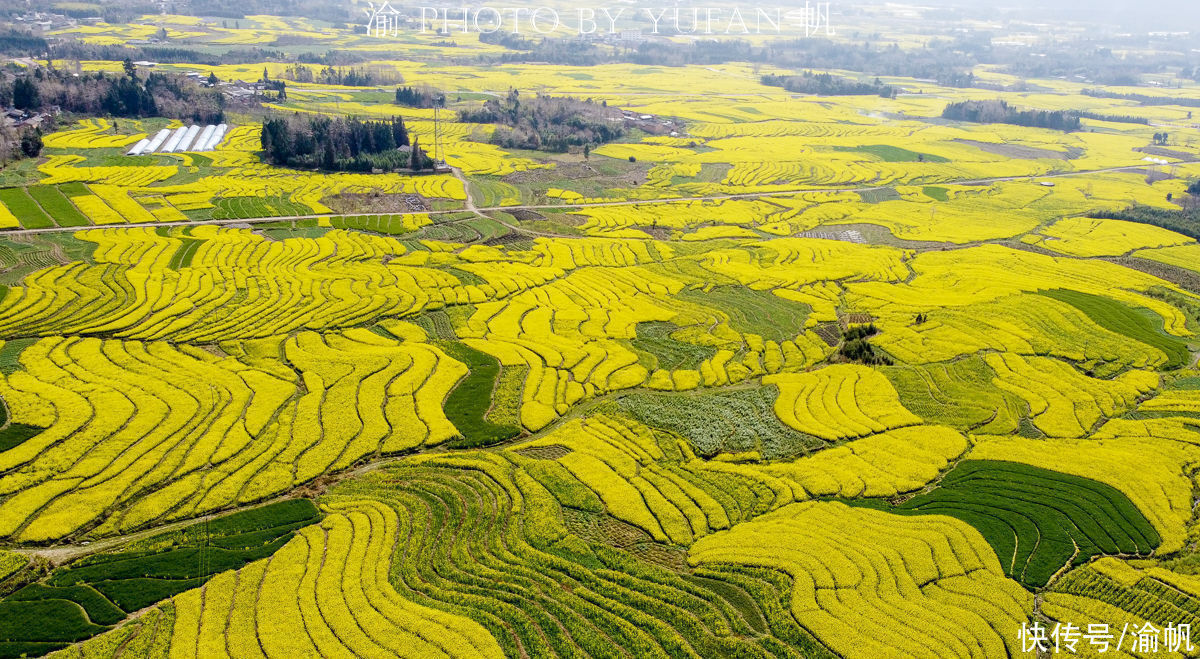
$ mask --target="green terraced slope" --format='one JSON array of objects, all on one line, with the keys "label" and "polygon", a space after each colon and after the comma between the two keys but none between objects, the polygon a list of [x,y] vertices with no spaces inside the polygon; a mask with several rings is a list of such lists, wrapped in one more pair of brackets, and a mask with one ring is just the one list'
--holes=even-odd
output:
[{"label": "green terraced slope", "polygon": [[1082,311],[1092,320],[1102,327],[1162,350],[1169,358],[1164,368],[1177,368],[1186,364],[1190,356],[1186,343],[1180,339],[1162,332],[1162,320],[1152,313],[1141,313],[1120,302],[1107,298],[1071,290],[1056,289],[1047,291],[1039,291],[1043,295],[1067,303]]},{"label": "green terraced slope", "polygon": [[1159,544],[1160,538],[1149,522],[1124,494],[1107,485],[1091,480],[1020,464],[997,461],[967,460],[952,469],[935,489],[912,498],[889,510],[900,514],[915,515],[935,514],[953,516],[974,526],[995,549],[1002,565],[1013,578],[1030,587],[1044,586],[1053,574],[1069,563],[1079,565],[1100,554],[1147,554]]}]

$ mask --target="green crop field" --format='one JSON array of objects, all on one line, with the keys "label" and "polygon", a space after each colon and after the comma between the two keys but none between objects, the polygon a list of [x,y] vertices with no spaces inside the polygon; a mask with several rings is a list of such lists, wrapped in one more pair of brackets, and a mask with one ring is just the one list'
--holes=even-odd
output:
[{"label": "green crop field", "polygon": [[1041,294],[1069,304],[1079,309],[1100,326],[1151,346],[1160,350],[1168,356],[1165,368],[1176,368],[1185,364],[1191,358],[1186,344],[1178,338],[1163,333],[1161,323],[1152,314],[1142,313],[1118,302],[1103,297],[1070,290],[1048,290]]},{"label": "green crop field", "polygon": [[833,147],[839,151],[857,151],[872,154],[887,162],[923,162],[927,160],[931,162],[949,162],[947,158],[941,156],[916,152],[898,146],[881,144],[850,147]]},{"label": "green crop field", "polygon": [[633,347],[652,357],[657,367],[669,370],[696,368],[706,359],[713,355],[711,348],[693,344],[675,339],[671,335],[680,330],[675,325],[663,322],[647,322],[637,325],[636,336],[631,341]]},{"label": "green crop field", "polygon": [[1044,586],[1055,573],[1071,565],[1082,565],[1098,554],[1148,555],[1161,541],[1150,523],[1121,492],[1104,484],[1021,464],[973,460],[960,463],[931,492],[915,496],[893,509],[896,513],[946,515],[965,521],[978,529],[995,550],[1007,574],[1032,587]]},{"label": "green crop field", "polygon": [[452,356],[460,360],[468,366],[469,372],[450,394],[444,404],[447,417],[464,436],[453,443],[457,447],[472,447],[498,443],[521,433],[520,428],[513,425],[496,424],[486,418],[492,403],[493,394],[501,370],[499,362],[493,357],[460,343],[446,342],[442,346]]},{"label": "green crop field", "polygon": [[7,207],[13,216],[19,220],[21,227],[29,229],[37,229],[53,227],[55,223],[29,194],[25,188],[5,188],[0,190],[0,203]]},{"label": "green crop field", "polygon": [[60,226],[86,226],[90,223],[67,199],[59,188],[44,186],[31,186],[25,190],[33,200]]},{"label": "green crop field", "polygon": [[[271,555],[290,539],[294,531],[319,519],[318,512],[309,500],[294,499],[230,515],[176,532],[153,535],[118,552],[86,558],[66,568],[54,569],[44,583],[30,583],[0,600],[0,629],[4,630],[0,650],[6,656],[20,656],[22,652],[51,650],[102,632],[134,613],[183,591],[201,586],[214,575]],[[47,619],[46,626],[29,626],[22,623]]]},{"label": "green crop field", "polygon": [[946,363],[912,366],[885,367],[881,369],[896,389],[904,406],[927,420],[974,432],[1003,434],[1015,431],[1021,416],[1021,404],[1017,398],[992,384],[995,374],[981,358],[974,357]]}]

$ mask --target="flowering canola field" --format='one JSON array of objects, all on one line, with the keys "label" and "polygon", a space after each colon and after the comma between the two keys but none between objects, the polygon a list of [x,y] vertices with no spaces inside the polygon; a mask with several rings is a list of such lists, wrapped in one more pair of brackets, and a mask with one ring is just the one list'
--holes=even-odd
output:
[{"label": "flowering canola field", "polygon": [[[708,657],[1035,657],[1020,640],[1029,624],[1200,625],[1195,479],[1200,458],[1200,269],[1195,238],[1147,224],[1091,216],[1137,204],[1172,210],[1188,181],[1145,171],[1145,124],[1074,133],[932,121],[946,95],[981,95],[913,81],[924,93],[887,98],[791,98],[737,66],[630,72],[630,67],[484,66],[385,63],[414,85],[434,80],[466,95],[516,87],[592,96],[633,113],[680,119],[678,135],[639,134],[577,155],[505,150],[447,112],[446,174],[299,172],[262,163],[256,125],[237,125],[213,153],[126,157],[119,153],[166,121],[85,119],[51,132],[28,180],[0,191],[0,657],[589,656]],[[240,27],[165,17],[179,37],[232,45],[287,33],[320,41],[327,32],[307,20],[252,16]],[[390,116],[370,91],[298,85],[281,110]],[[92,25],[83,35],[94,45],[147,36],[143,25]],[[1049,108],[1081,95],[1065,88],[1020,97]],[[412,110],[407,122],[424,143],[433,130],[427,111]],[[261,65],[224,65],[218,76],[258,75]],[[384,207],[414,194],[429,204],[422,210]],[[706,81],[744,99],[694,93]],[[360,53],[380,44],[344,37]]]},{"label": "flowering canola field", "polygon": [[[816,238],[720,238],[715,241],[542,237],[512,245],[405,240],[361,230],[328,228],[307,236],[208,226],[184,228],[92,228],[73,233],[85,257],[31,271],[0,300],[1,399],[20,440],[0,454],[0,538],[17,548],[109,538],[275,499],[344,473],[320,498],[324,520],[274,544],[271,555],[210,576],[155,605],[171,626],[126,623],[69,651],[90,652],[117,633],[178,654],[300,653],[378,655],[427,644],[431,653],[498,655],[620,643],[654,654],[685,643],[699,653],[794,651],[866,657],[880,649],[859,637],[866,624],[873,644],[939,654],[1006,653],[1034,611],[1034,593],[1014,576],[1007,550],[980,518],[891,512],[889,500],[920,490],[937,493],[941,476],[961,461],[1025,464],[1103,487],[1144,535],[1133,570],[1182,550],[1191,534],[1190,467],[1200,456],[1188,415],[1199,409],[1186,359],[1199,296],[1172,282],[1099,259],[986,245],[929,250]],[[733,437],[715,451],[616,402],[652,391],[702,406],[708,397],[751,386],[766,391],[765,423],[778,424],[772,449]],[[1059,591],[1049,582],[1064,620],[1082,607],[1125,606],[1102,591]],[[855,361],[844,349],[868,323],[877,332],[864,338],[890,366]],[[1103,526],[1111,513],[1101,507],[1062,513]],[[1146,323],[1123,325],[1096,311],[1116,306]],[[918,610],[921,635],[904,632]],[[1059,482],[1030,476],[1028,488]],[[543,590],[545,580],[577,586]],[[359,468],[398,455],[369,473]]]}]

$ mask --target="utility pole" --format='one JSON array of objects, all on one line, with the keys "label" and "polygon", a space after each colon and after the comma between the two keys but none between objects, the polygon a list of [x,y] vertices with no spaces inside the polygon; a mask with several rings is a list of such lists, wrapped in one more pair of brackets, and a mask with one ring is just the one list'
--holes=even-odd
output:
[{"label": "utility pole", "polygon": [[435,96],[433,101],[434,117],[434,170],[437,171],[438,167],[445,164],[444,155],[442,148],[442,142],[440,120],[440,109],[444,102],[444,97]]}]

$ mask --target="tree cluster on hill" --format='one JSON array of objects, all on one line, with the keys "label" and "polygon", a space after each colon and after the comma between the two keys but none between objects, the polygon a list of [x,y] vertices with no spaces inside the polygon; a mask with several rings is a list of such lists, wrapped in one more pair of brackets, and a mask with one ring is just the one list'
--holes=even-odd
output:
[{"label": "tree cluster on hill", "polygon": [[887,355],[876,351],[873,345],[867,339],[855,339],[846,342],[839,348],[839,354],[847,360],[872,365],[891,365],[892,361]]},{"label": "tree cluster on hill", "polygon": [[445,95],[427,86],[417,87],[397,87],[395,94],[395,104],[418,108],[432,108],[436,106],[444,107]]},{"label": "tree cluster on hill", "polygon": [[540,94],[532,98],[520,96],[516,90],[510,90],[504,99],[489,99],[479,109],[459,110],[459,120],[468,123],[496,124],[491,141],[499,146],[553,152],[566,152],[569,147],[599,144],[620,138],[625,132],[621,112],[589,99],[583,100],[571,97],[557,97]]},{"label": "tree cluster on hill", "polygon": [[1083,94],[1093,97],[1133,101],[1143,105],[1172,105],[1188,107],[1200,107],[1200,98],[1192,98],[1162,95],[1152,95],[1132,93],[1118,93],[1102,89],[1088,88],[1081,90]]},{"label": "tree cluster on hill", "polygon": [[365,121],[354,118],[333,118],[325,116],[292,114],[288,116],[266,118],[262,122],[261,145],[269,163],[282,166],[333,171],[360,171],[409,169],[416,171],[432,169],[433,163],[413,137],[411,142],[403,120],[397,117],[382,121]]},{"label": "tree cluster on hill", "polygon": [[853,325],[849,326],[843,333],[843,339],[849,341],[866,338],[874,335],[878,333],[878,328],[872,323]]},{"label": "tree cluster on hill", "polygon": [[335,67],[348,66],[365,62],[368,58],[361,53],[350,51],[334,49],[330,49],[323,53],[305,52],[297,54],[296,59],[298,63]]},{"label": "tree cluster on hill", "polygon": [[487,58],[499,63],[544,62],[572,66],[595,66],[600,64],[623,61],[627,59],[617,55],[610,49],[606,49],[589,42],[572,39],[545,39],[535,42],[522,39],[516,43],[532,43],[532,48],[517,47],[517,51]]},{"label": "tree cluster on hill", "polygon": [[1061,43],[1048,45],[1044,57],[1030,57],[1026,48],[994,48],[985,58],[987,62],[1000,65],[1005,72],[1025,78],[1072,78],[1102,85],[1130,86],[1139,84],[1141,74],[1157,70],[1168,61],[1154,56],[1148,57],[1140,55],[1114,56],[1109,48],[1098,48],[1092,43],[1065,40]]},{"label": "tree cluster on hill", "polygon": [[[1200,239],[1200,204],[1194,198],[1182,200],[1183,209],[1167,209],[1144,205],[1135,205],[1125,209],[1112,211],[1098,211],[1088,214],[1092,218],[1113,219],[1141,223],[1163,228],[1196,239]],[[1188,191],[1193,194],[1200,194],[1200,182],[1192,184]]]},{"label": "tree cluster on hill", "polygon": [[879,332],[878,328],[872,322],[864,325],[853,325],[847,328],[842,334],[843,342],[839,349],[839,355],[847,360],[873,365],[889,365],[893,362],[887,355],[876,351],[874,346],[867,340]]},{"label": "tree cluster on hill", "polygon": [[25,55],[37,56],[48,51],[48,44],[46,40],[31,33],[10,28],[4,32],[0,33],[0,54],[20,56]]},{"label": "tree cluster on hill", "polygon": [[393,82],[397,75],[364,67],[357,68],[336,66],[327,64],[322,68],[314,70],[300,61],[288,67],[280,77],[294,82],[352,86],[373,86]]},{"label": "tree cluster on hill", "polygon": [[89,61],[121,61],[127,59],[138,61],[151,61],[161,63],[185,63],[194,65],[215,66],[225,64],[245,64],[284,59],[285,55],[281,51],[258,48],[236,48],[218,53],[207,52],[179,46],[147,46],[133,47],[121,45],[106,45],[92,44],[74,40],[51,42],[48,52],[50,59],[70,62]]},{"label": "tree cluster on hill", "polygon": [[[134,46],[86,43],[76,40],[57,40],[49,44],[37,36],[31,39],[27,33],[15,32],[15,36],[7,40],[0,34],[0,54],[41,58],[67,62],[141,60],[163,63],[182,63],[207,66],[260,63],[268,61],[285,61],[289,58],[283,51],[258,47],[235,48],[217,53],[178,46],[160,45]],[[361,53],[332,49],[322,53],[300,52],[295,58],[298,63],[331,67],[347,67],[367,61]],[[317,75],[309,71],[305,82],[317,81]],[[391,83],[395,80],[378,80],[376,84]],[[378,72],[372,72],[372,76],[379,78]]]},{"label": "tree cluster on hill", "polygon": [[1022,110],[1009,106],[1007,102],[1002,100],[974,100],[949,103],[941,114],[941,118],[979,123],[1000,123],[1067,131],[1078,130],[1081,126],[1078,112],[1059,110],[1052,111],[1036,110]]},{"label": "tree cluster on hill", "polygon": [[976,60],[959,45],[941,41],[933,42],[923,49],[901,49],[894,44],[878,45],[869,42],[845,43],[822,39],[777,40],[761,45],[754,45],[742,40],[702,40],[683,46],[674,43],[644,42],[628,57],[633,63],[667,65],[702,64],[709,65],[732,61],[759,62],[792,69],[838,69],[858,71],[870,75],[901,76],[934,79],[945,85],[961,86],[974,78],[964,77]]},{"label": "tree cluster on hill", "polygon": [[877,77],[873,83],[866,83],[826,73],[815,74],[811,71],[806,71],[799,75],[763,75],[760,79],[763,85],[781,87],[790,92],[806,94],[829,95],[876,95],[886,98],[894,97],[896,93],[895,88],[881,83]]},{"label": "tree cluster on hill", "polygon": [[105,23],[114,24],[129,23],[142,16],[160,13],[165,6],[170,6],[170,3],[161,3],[154,0],[123,0],[119,2],[63,2],[56,0],[20,0],[22,1],[0,3],[0,20],[7,19],[11,20],[37,11],[61,15],[78,19],[100,17]]},{"label": "tree cluster on hill", "polygon": [[0,21],[9,22],[21,17],[25,17],[34,12],[42,12],[61,15],[78,19],[99,17],[105,22],[111,24],[129,23],[142,16],[159,13],[166,7],[172,7],[172,2],[161,3],[154,0],[123,0],[119,2],[63,2],[59,0],[22,0],[0,3]]},{"label": "tree cluster on hill", "polygon": [[0,106],[11,105],[23,110],[40,111],[55,106],[64,111],[95,115],[109,115],[121,117],[144,117],[157,116],[192,120],[205,123],[218,123],[224,119],[224,97],[219,93],[183,76],[159,73],[152,73],[143,79],[137,75],[131,62],[126,61],[124,73],[119,75],[97,72],[74,75],[58,69],[37,68],[32,71],[13,74],[0,74]]},{"label": "tree cluster on hill", "polygon": [[1146,117],[1142,117],[1127,115],[1110,115],[1086,111],[1077,111],[1075,113],[1079,118],[1121,123],[1130,123],[1148,125],[1149,121]]},{"label": "tree cluster on hill", "polygon": [[[349,5],[328,2],[327,0],[186,0],[186,13],[195,16],[212,16],[238,19],[254,15],[297,16],[334,23],[343,23],[352,19]],[[157,13],[157,8],[143,13]]]},{"label": "tree cluster on hill", "polygon": [[494,45],[499,45],[512,50],[532,50],[537,47],[538,42],[510,32],[497,30],[490,32],[480,32],[478,37],[480,42]]},{"label": "tree cluster on hill", "polygon": [[[274,91],[279,99],[287,99],[286,82],[281,79],[268,79],[264,69],[264,76],[260,82],[263,86],[263,91]],[[217,83],[213,81],[216,79],[215,75],[211,71],[208,80],[209,85]]]}]

